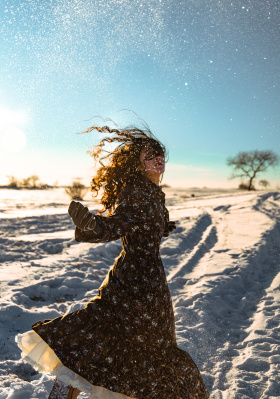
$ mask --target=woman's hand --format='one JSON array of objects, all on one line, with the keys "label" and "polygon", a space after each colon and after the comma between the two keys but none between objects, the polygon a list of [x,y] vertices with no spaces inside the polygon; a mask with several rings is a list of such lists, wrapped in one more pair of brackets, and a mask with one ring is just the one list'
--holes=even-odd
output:
[{"label": "woman's hand", "polygon": [[175,229],[176,229],[176,225],[175,222],[171,221],[169,221],[167,227],[164,231],[164,232],[163,236],[166,237],[168,237],[171,232]]},{"label": "woman's hand", "polygon": [[176,230],[176,226],[175,222],[171,221],[169,221],[168,224],[168,228],[169,232],[172,232],[175,228]]},{"label": "woman's hand", "polygon": [[77,227],[82,230],[95,230],[96,226],[96,220],[94,215],[90,213],[87,207],[83,206],[80,202],[72,201],[69,206],[68,212],[72,220]]}]

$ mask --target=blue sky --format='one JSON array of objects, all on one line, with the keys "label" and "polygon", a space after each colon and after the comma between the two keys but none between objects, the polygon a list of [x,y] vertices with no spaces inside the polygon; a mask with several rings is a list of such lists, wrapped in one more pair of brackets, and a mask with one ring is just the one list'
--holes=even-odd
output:
[{"label": "blue sky", "polygon": [[[99,141],[96,135],[76,135],[98,119],[90,119],[96,115],[112,119],[121,126],[140,123],[134,113],[121,110],[130,109],[148,123],[155,135],[165,144],[169,151],[169,160],[163,182],[176,186],[237,187],[238,180],[228,180],[231,171],[226,165],[226,158],[242,151],[271,149],[280,153],[279,74],[280,57],[279,44],[279,3],[275,0],[270,1],[164,0],[151,1],[65,0],[2,0],[0,6],[0,32],[3,39],[0,44],[0,185],[7,182],[7,174],[22,178],[36,173],[43,182],[51,184],[57,181],[61,184],[68,183],[75,177],[82,177],[86,184],[95,170],[86,149]],[[272,185],[280,184],[280,174],[278,168],[259,176],[269,180]]]}]

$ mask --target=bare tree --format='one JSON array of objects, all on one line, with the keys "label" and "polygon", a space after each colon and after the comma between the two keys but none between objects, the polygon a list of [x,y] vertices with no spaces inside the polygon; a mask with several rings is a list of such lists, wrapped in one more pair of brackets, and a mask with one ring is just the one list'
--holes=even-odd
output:
[{"label": "bare tree", "polygon": [[253,186],[253,182],[257,174],[265,171],[271,166],[276,166],[279,162],[279,156],[271,150],[265,151],[260,151],[256,150],[254,151],[246,152],[242,152],[238,153],[235,157],[229,157],[227,160],[227,166],[233,166],[234,168],[231,179],[239,177],[244,179],[244,177],[249,179],[248,186],[248,190],[251,190]]}]

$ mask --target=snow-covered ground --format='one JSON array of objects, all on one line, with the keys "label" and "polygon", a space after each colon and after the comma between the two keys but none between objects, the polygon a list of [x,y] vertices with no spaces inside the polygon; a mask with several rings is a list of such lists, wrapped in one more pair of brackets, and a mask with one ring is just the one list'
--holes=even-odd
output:
[{"label": "snow-covered ground", "polygon": [[[167,206],[170,212],[170,219],[177,221],[177,228],[171,236],[162,240],[161,253],[172,295],[175,312],[177,337],[179,346],[189,352],[199,367],[213,399],[257,399],[280,398],[280,192],[242,192],[235,190],[193,190],[165,188]],[[2,189],[0,193],[0,291],[2,296],[0,314],[0,399],[46,399],[53,383],[49,376],[38,373],[20,360],[20,352],[14,340],[15,335],[29,330],[32,324],[39,320],[50,319],[83,306],[94,295],[121,249],[120,241],[101,244],[76,243],[73,237],[74,227],[67,213],[69,200],[62,189],[36,191]],[[94,212],[99,206],[88,194],[84,203]]]}]

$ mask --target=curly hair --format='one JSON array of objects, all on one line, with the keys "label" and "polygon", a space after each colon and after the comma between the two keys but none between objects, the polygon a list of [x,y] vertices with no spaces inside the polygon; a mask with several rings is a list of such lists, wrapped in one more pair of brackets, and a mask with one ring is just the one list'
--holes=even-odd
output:
[{"label": "curly hair", "polygon": [[[104,138],[88,152],[94,159],[97,164],[99,160],[100,166],[96,174],[92,179],[90,186],[91,191],[95,193],[94,198],[98,195],[99,191],[102,187],[104,192],[100,202],[104,208],[98,212],[101,214],[108,210],[110,215],[116,205],[120,192],[128,183],[135,182],[139,177],[141,173],[141,169],[140,154],[143,148],[148,147],[152,150],[152,156],[159,154],[166,156],[167,152],[163,144],[153,135],[148,126],[143,129],[140,129],[134,126],[120,129],[112,128],[105,126],[101,127],[97,126],[92,126],[81,133],[88,133],[95,131],[102,133],[108,133],[113,136]],[[113,143],[119,143],[119,145],[111,152],[104,149],[105,144],[110,144]],[[103,160],[108,162],[104,165]],[[107,154],[102,156],[102,152]]]}]

